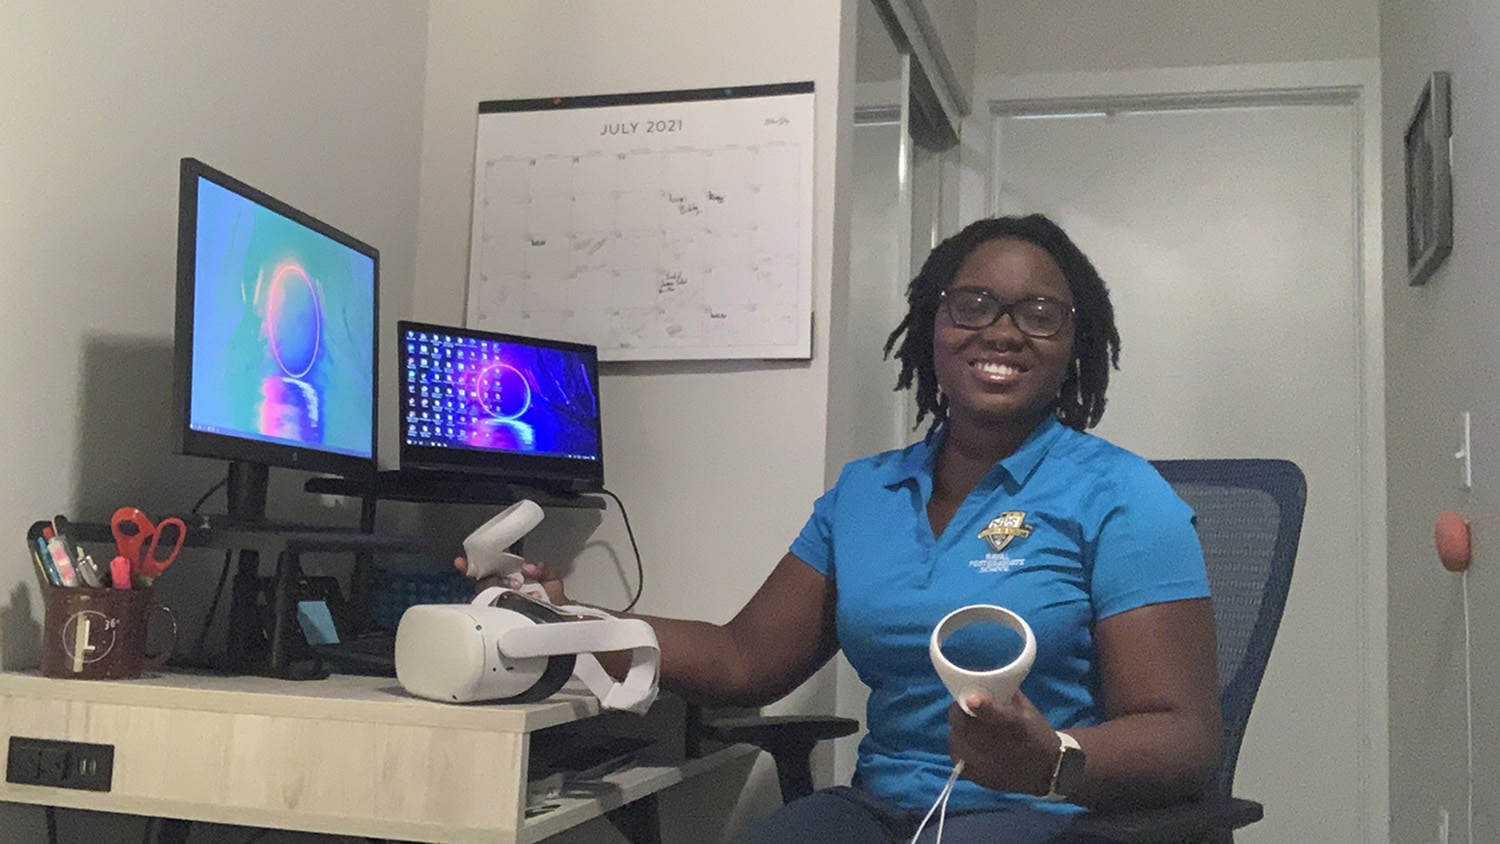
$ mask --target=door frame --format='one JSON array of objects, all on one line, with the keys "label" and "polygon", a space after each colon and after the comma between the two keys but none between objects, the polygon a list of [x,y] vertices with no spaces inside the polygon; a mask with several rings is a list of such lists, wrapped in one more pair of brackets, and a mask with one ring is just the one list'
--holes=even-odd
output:
[{"label": "door frame", "polygon": [[1359,814],[1362,842],[1387,842],[1390,836],[1388,707],[1385,406],[1384,386],[1381,91],[1379,61],[1371,60],[1265,64],[994,77],[976,79],[975,106],[962,125],[959,176],[959,219],[971,220],[996,214],[999,188],[989,178],[995,153],[994,125],[997,115],[1040,110],[1068,111],[1105,106],[1134,107],[1152,103],[1217,105],[1251,102],[1275,103],[1351,102],[1360,117],[1356,131],[1357,284],[1360,468],[1359,605],[1363,638],[1355,644],[1364,682],[1356,712],[1364,739],[1354,771],[1363,806]]}]

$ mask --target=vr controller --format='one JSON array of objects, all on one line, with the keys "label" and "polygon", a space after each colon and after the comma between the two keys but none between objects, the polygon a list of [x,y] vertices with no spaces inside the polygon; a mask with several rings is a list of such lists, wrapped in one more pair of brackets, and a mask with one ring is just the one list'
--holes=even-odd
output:
[{"label": "vr controller", "polygon": [[[972,716],[965,699],[972,693],[982,691],[988,693],[993,701],[1004,704],[1015,693],[1029,672],[1036,656],[1036,640],[1031,628],[1018,614],[1001,607],[990,605],[968,605],[946,615],[934,629],[929,642],[929,656],[942,682],[964,711]],[[1015,631],[1024,640],[1021,652],[1014,660],[998,668],[986,671],[974,671],[957,666],[944,656],[941,649],[943,642],[959,629],[981,622],[998,623]]]},{"label": "vr controller", "polygon": [[511,587],[529,595],[546,600],[545,592],[539,584],[525,582],[521,575],[524,559],[508,550],[542,521],[544,514],[540,506],[528,499],[522,499],[509,506],[475,530],[464,540],[463,546],[468,565],[466,575],[476,580],[497,575],[506,578]]}]

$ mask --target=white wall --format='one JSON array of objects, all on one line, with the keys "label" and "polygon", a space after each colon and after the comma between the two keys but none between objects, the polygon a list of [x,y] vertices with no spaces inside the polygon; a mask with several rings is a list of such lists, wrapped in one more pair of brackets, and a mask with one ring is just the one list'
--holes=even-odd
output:
[{"label": "white wall", "polygon": [[[1494,736],[1500,723],[1500,623],[1493,608],[1500,595],[1495,566],[1500,523],[1500,370],[1495,361],[1500,321],[1496,292],[1500,247],[1493,233],[1500,221],[1495,200],[1500,190],[1500,97],[1492,83],[1500,73],[1500,8],[1485,2],[1415,3],[1387,0],[1380,5],[1385,139],[1387,407],[1389,475],[1389,624],[1392,842],[1436,841],[1440,810],[1450,812],[1451,841],[1469,843],[1469,801],[1472,782],[1475,840],[1491,840],[1500,825],[1500,758]],[[1437,69],[1453,73],[1455,234],[1452,256],[1422,288],[1406,286],[1403,134],[1427,75]],[[1439,568],[1432,543],[1434,517],[1444,509],[1456,510],[1472,521],[1477,555],[1467,581]],[[1459,414],[1472,411],[1473,489],[1460,487],[1453,455],[1459,441]],[[1472,725],[1467,718],[1465,588],[1472,621]],[[1469,727],[1473,725],[1473,779],[1469,778]]]},{"label": "white wall", "polygon": [[[176,249],[177,166],[180,156],[196,156],[375,245],[383,252],[382,318],[391,319],[409,307],[415,258],[426,3],[419,0],[373,4],[352,0],[279,0],[249,4],[148,0],[7,0],[0,4],[0,297],[0,396],[0,531],[14,540],[0,563],[0,662],[6,669],[36,664],[41,608],[34,575],[18,541],[29,522],[58,513],[100,519],[122,504],[137,504],[153,514],[184,510],[224,472],[223,463],[171,455],[170,382]],[[67,840],[132,840],[141,834],[134,820],[112,826],[78,812],[62,813]],[[43,841],[40,809],[0,805],[0,842]],[[302,475],[277,472],[273,514],[300,516],[311,500],[297,491]],[[200,569],[185,557],[162,580],[163,589],[203,576],[199,594],[210,591],[218,564],[210,557]],[[75,838],[81,825],[98,830]]]},{"label": "white wall", "polygon": [[[852,107],[841,93],[841,54],[853,54],[853,0],[699,3],[645,0],[625,4],[596,0],[566,4],[499,4],[470,0],[430,5],[415,315],[440,322],[462,320],[467,272],[477,103],[483,100],[663,90],[813,80],[817,110],[813,247],[815,330],[811,361],[605,364],[601,369],[606,484],[624,500],[644,559],[647,583],[639,611],[724,622],[741,607],[788,548],[827,483],[825,444],[829,382],[829,320],[835,279],[846,275],[846,236],[835,229],[835,153]],[[570,597],[621,607],[635,582],[633,557],[619,514],[612,503],[606,513],[554,510],[528,540],[527,551],[568,569]],[[819,682],[787,705],[815,697],[825,712],[831,707],[831,682]],[[759,812],[776,798],[761,779]],[[702,826],[682,834],[703,836]]]},{"label": "white wall", "polygon": [[1019,0],[979,0],[974,73],[978,79],[993,74],[1020,74],[1373,58],[1379,43],[1376,0],[1149,0],[1051,0],[1041,3]]}]

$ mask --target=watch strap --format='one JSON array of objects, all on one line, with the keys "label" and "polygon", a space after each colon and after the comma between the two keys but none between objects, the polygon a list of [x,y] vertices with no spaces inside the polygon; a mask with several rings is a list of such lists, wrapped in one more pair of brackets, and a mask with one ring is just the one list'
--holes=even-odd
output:
[{"label": "watch strap", "polygon": [[1061,745],[1057,762],[1054,768],[1047,793],[1043,799],[1054,802],[1066,800],[1075,792],[1082,778],[1084,755],[1079,742],[1068,733],[1056,731]]}]

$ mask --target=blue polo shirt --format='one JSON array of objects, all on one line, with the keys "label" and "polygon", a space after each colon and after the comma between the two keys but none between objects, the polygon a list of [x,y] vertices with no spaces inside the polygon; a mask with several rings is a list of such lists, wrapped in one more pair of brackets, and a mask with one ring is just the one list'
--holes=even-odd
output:
[{"label": "blue polo shirt", "polygon": [[[870,691],[866,719],[869,732],[860,744],[855,784],[900,808],[924,812],[936,798],[953,767],[947,749],[949,695],[930,663],[927,647],[931,632],[944,615],[961,606],[983,602],[1006,607],[1026,619],[1037,639],[1036,660],[1021,689],[1056,729],[1101,724],[1105,716],[1092,634],[1095,621],[1152,603],[1209,596],[1208,582],[1191,510],[1146,460],[1095,436],[1070,429],[1049,416],[1014,454],[993,466],[964,501],[940,537],[934,537],[926,513],[942,433],[905,448],[848,463],[835,486],[816,501],[812,516],[789,550],[837,585],[837,632],[844,653]],[[1072,812],[1079,807],[993,791],[960,779],[950,796],[950,810],[1003,809],[1021,800],[1047,811]],[[990,669],[1009,659],[967,666]]]}]

